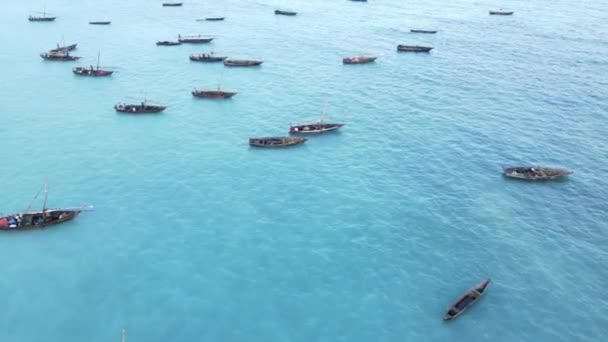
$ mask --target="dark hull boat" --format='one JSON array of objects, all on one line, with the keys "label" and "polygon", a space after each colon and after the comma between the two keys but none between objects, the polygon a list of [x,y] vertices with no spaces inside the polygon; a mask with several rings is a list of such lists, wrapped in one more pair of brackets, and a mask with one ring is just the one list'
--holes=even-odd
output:
[{"label": "dark hull boat", "polygon": [[191,36],[180,36],[182,35],[178,36],[178,41],[181,43],[185,43],[198,44],[207,43],[211,42],[214,38],[210,37],[205,37],[201,35]]},{"label": "dark hull boat", "polygon": [[275,9],[275,14],[278,15],[292,16],[296,16],[297,14],[297,12],[290,11],[276,10]]},{"label": "dark hull boat", "polygon": [[360,57],[349,57],[343,58],[343,63],[346,64],[364,64],[373,62],[379,57],[364,57],[358,56]]},{"label": "dark hull boat", "polygon": [[527,180],[552,180],[567,176],[574,172],[562,169],[553,168],[533,167],[520,166],[518,167],[505,167],[503,170],[503,174],[508,177],[513,178]]},{"label": "dark hull boat", "polygon": [[500,15],[504,16],[513,15],[514,13],[514,11],[505,10],[499,9],[501,10],[490,10],[489,13],[491,15]]},{"label": "dark hull boat", "polygon": [[209,17],[204,19],[206,21],[222,21],[226,18],[222,17]]},{"label": "dark hull boat", "polygon": [[429,52],[434,48],[432,47],[416,46],[402,45],[398,45],[396,49],[400,52]]},{"label": "dark hull boat", "polygon": [[261,65],[264,61],[254,60],[227,60],[229,59],[223,61],[225,66],[236,67],[244,67],[257,66]]},{"label": "dark hull boat", "polygon": [[275,148],[288,147],[303,144],[308,139],[304,138],[284,137],[264,137],[260,138],[249,138],[249,145],[253,147],[271,148]]},{"label": "dark hull boat", "polygon": [[140,104],[135,105],[133,104],[118,104],[114,106],[115,110],[122,113],[136,114],[157,113],[161,112],[167,108],[166,106],[156,105],[150,105],[143,102]]},{"label": "dark hull boat", "polygon": [[65,52],[74,50],[77,46],[77,44],[70,44],[72,45],[62,46],[57,45],[57,48],[49,51],[51,53]]},{"label": "dark hull boat", "polygon": [[104,70],[97,68],[95,68],[91,66],[92,67],[86,68],[88,67],[77,67],[72,70],[74,74],[81,76],[99,77],[110,76],[113,74],[113,71]]},{"label": "dark hull boat", "polygon": [[70,56],[67,52],[61,53],[63,52],[53,53],[41,53],[40,55],[44,60],[53,61],[75,61],[81,58],[82,57]]},{"label": "dark hull boat", "polygon": [[181,42],[169,41],[160,41],[155,44],[158,46],[170,46],[181,45]]},{"label": "dark hull boat", "polygon": [[194,97],[212,99],[229,99],[233,97],[233,96],[237,94],[237,92],[231,92],[220,90],[195,90],[191,92]]},{"label": "dark hull boat", "polygon": [[58,17],[52,17],[42,16],[44,17],[29,16],[28,19],[29,21],[34,22],[49,22],[53,21]]},{"label": "dark hull boat", "polygon": [[219,56],[215,56],[214,57],[212,53],[210,54],[206,54],[192,55],[188,58],[192,61],[201,62],[209,62],[207,63],[216,62],[220,62],[224,61],[227,57]]},{"label": "dark hull boat", "polygon": [[344,124],[334,123],[325,123],[321,121],[306,124],[290,125],[289,132],[291,134],[319,134],[334,131],[344,126]]},{"label": "dark hull boat", "polygon": [[162,6],[165,7],[178,7],[183,5],[183,3],[163,3]]},{"label": "dark hull boat", "polygon": [[411,29],[410,32],[413,33],[418,33],[431,34],[435,34],[439,31],[433,30],[425,30],[415,29]]},{"label": "dark hull boat", "polygon": [[88,23],[91,25],[110,25],[111,23],[111,21],[92,21]]},{"label": "dark hull boat", "polygon": [[447,311],[444,317],[444,320],[449,320],[453,319],[457,317],[465,311],[480,299],[484,293],[491,280],[487,279],[482,282],[476,285],[470,289],[448,307]]}]

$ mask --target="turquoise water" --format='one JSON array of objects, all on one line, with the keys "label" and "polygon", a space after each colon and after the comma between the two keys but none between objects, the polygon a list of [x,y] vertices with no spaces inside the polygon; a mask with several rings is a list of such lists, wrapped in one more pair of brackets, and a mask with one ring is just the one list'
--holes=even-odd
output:
[{"label": "turquoise water", "polygon": [[[608,126],[608,13],[602,1],[432,1],[235,1],[187,1],[182,8],[162,8],[159,1],[46,0],[47,10],[59,17],[55,23],[28,23],[26,16],[44,4],[31,0],[4,4],[0,22],[2,75],[0,143],[1,212],[23,211],[46,178],[50,181],[50,206],[95,205],[95,210],[52,229],[0,234],[0,255],[2,259],[0,341],[120,341],[120,328],[127,328],[128,341],[328,341],[602,341],[608,336],[608,241],[606,233]],[[327,113],[348,124],[339,133],[317,137],[294,149],[270,151],[249,149],[247,137],[287,134],[288,123],[317,118],[326,101]],[[569,180],[536,185],[501,178],[501,165],[520,163],[551,165],[575,170]],[[441,321],[445,307],[469,287],[487,276],[494,280],[484,300],[449,325]],[[234,69],[188,62],[188,54],[211,51],[237,58],[264,58],[261,68]],[[116,115],[113,104],[145,97],[171,106],[161,116]],[[66,43],[79,43],[76,63],[43,62],[37,54],[54,46],[64,35]],[[218,39],[208,46],[156,47],[156,40],[174,39],[180,33],[214,34]],[[117,74],[107,79],[78,78],[69,71],[73,66],[94,64],[99,51],[102,65],[116,67]],[[199,101],[190,95],[192,88],[215,87],[221,77],[224,88],[240,92],[230,101]],[[343,66],[340,58],[364,53],[382,55],[374,65]],[[432,54],[397,54],[396,44],[434,45]],[[502,6],[516,10],[514,17],[490,17],[487,10]],[[438,35],[410,35],[409,28],[438,28]],[[276,7],[300,11],[296,18],[271,14]],[[226,16],[225,22],[195,22],[205,16]],[[90,20],[113,20],[110,26],[89,26]]]}]

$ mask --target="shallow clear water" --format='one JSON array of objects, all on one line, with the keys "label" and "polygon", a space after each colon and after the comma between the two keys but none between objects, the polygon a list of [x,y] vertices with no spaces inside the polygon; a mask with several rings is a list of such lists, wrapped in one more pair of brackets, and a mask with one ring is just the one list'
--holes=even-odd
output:
[{"label": "shallow clear water", "polygon": [[[23,211],[46,178],[51,182],[50,206],[95,205],[96,210],[52,229],[0,234],[0,256],[2,260],[0,341],[120,341],[120,328],[126,327],[129,341],[482,341],[600,341],[608,337],[608,246],[606,234],[608,91],[608,13],[602,1],[449,1],[268,1],[187,1],[182,8],[162,8],[159,1],[46,0],[48,11],[59,17],[55,23],[29,23],[25,17],[43,4],[31,0],[4,4],[0,24],[2,74],[0,144],[1,212]],[[271,151],[249,149],[248,136],[286,135],[289,123],[317,118],[326,100],[328,114],[348,124],[339,133],[315,137],[299,148]],[[500,176],[501,165],[527,163],[566,167],[576,171],[567,181],[536,184],[505,180]],[[486,277],[494,279],[485,299],[457,320],[446,325],[440,320],[447,305],[473,284]],[[233,57],[265,59],[261,68],[234,69],[188,62],[188,54],[213,50]],[[171,106],[162,115],[138,117],[115,114],[112,105],[145,97]],[[78,42],[79,63],[43,62],[37,54],[54,46],[64,35],[66,43]],[[94,64],[99,51],[102,66],[116,67],[117,73],[108,79],[77,78],[69,71],[73,66]],[[175,38],[180,33],[216,34],[213,44],[157,48],[155,41]],[[223,88],[240,91],[230,102],[192,99],[192,88],[215,87],[221,77]],[[381,55],[375,65],[343,66],[340,58],[364,53]],[[399,43],[435,46],[431,54],[398,54],[394,49]],[[490,17],[487,11],[502,5],[517,11],[513,17]],[[438,35],[410,35],[409,28],[439,28]],[[274,8],[299,10],[297,18],[274,16]],[[205,16],[226,16],[225,22],[195,22]],[[112,20],[111,26],[89,26],[90,20]]]}]

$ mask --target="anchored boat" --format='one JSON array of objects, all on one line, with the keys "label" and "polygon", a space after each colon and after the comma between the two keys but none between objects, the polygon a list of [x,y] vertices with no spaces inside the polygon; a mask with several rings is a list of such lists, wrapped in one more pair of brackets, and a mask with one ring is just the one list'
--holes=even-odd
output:
[{"label": "anchored boat", "polygon": [[233,96],[237,94],[237,92],[232,92],[220,90],[218,86],[218,90],[196,90],[196,89],[191,92],[194,97],[212,99],[229,99],[233,97]]},{"label": "anchored boat", "polygon": [[113,74],[113,71],[100,69],[99,62],[99,55],[98,53],[97,65],[96,67],[90,66],[89,68],[85,67],[77,67],[72,70],[74,74],[81,76],[99,77],[110,76]]},{"label": "anchored boat", "polygon": [[[43,206],[41,211],[30,211],[29,207],[26,212],[18,213],[0,217],[0,230],[24,230],[36,228],[41,228],[66,222],[74,219],[77,215],[83,211],[92,209],[92,206],[76,208],[65,208],[51,209],[46,207],[48,196],[48,186],[46,183],[44,187],[45,197]],[[39,193],[33,198],[35,199]]]},{"label": "anchored boat", "polygon": [[143,101],[139,104],[124,104],[120,103],[114,106],[115,110],[118,112],[132,114],[158,113],[163,111],[167,108],[166,106],[149,104],[145,101]]},{"label": "anchored boat", "polygon": [[337,130],[346,124],[332,123],[326,123],[321,120],[320,121],[302,124],[290,125],[289,132],[291,134],[319,134]]},{"label": "anchored boat", "polygon": [[281,137],[263,137],[259,138],[249,138],[249,145],[253,147],[271,148],[275,148],[288,147],[302,144],[307,141],[307,138],[282,137]]},{"label": "anchored boat", "polygon": [[181,42],[169,41],[159,41],[155,44],[158,46],[170,46],[181,45]]},{"label": "anchored boat", "polygon": [[49,51],[51,53],[55,53],[67,51],[71,51],[77,48],[77,44],[74,44],[61,46],[58,44],[57,43],[57,48]]},{"label": "anchored boat", "polygon": [[431,34],[435,34],[439,31],[435,30],[429,30],[415,29],[411,29],[410,32],[413,33],[418,33]]},{"label": "anchored boat", "polygon": [[243,67],[256,66],[260,65],[264,62],[260,60],[231,60],[227,59],[223,61],[225,66],[236,67]]},{"label": "anchored boat", "polygon": [[209,17],[204,19],[206,21],[222,21],[226,18],[222,17]]},{"label": "anchored boat", "polygon": [[402,45],[398,45],[396,49],[400,52],[429,52],[434,48],[432,47],[418,46]]},{"label": "anchored boat", "polygon": [[208,43],[210,42],[215,38],[201,35],[196,35],[184,36],[178,35],[178,41],[181,43],[190,43],[195,44]]},{"label": "anchored boat", "polygon": [[92,21],[88,23],[91,25],[110,25],[111,23],[111,21]]},{"label": "anchored boat", "polygon": [[552,180],[567,176],[573,173],[572,171],[562,169],[554,168],[537,167],[523,166],[516,166],[514,167],[505,167],[503,170],[503,174],[508,177],[512,178],[528,180]]},{"label": "anchored boat", "polygon": [[162,6],[167,7],[178,7],[183,5],[183,3],[163,3]]},{"label": "anchored boat", "polygon": [[207,54],[204,53],[196,55],[192,55],[188,58],[192,61],[201,62],[221,62],[228,58],[224,56],[214,56],[213,52]]},{"label": "anchored boat", "polygon": [[69,51],[66,50],[66,51],[43,53],[39,54],[44,60],[55,61],[75,61],[81,58],[82,57],[78,57],[69,55]]},{"label": "anchored boat", "polygon": [[503,9],[500,9],[496,10],[490,10],[489,13],[491,15],[501,15],[506,16],[515,14],[514,13],[514,11]]},{"label": "anchored boat", "polygon": [[456,318],[471,306],[477,302],[482,296],[485,292],[487,287],[491,280],[487,279],[482,282],[474,286],[466,292],[453,303],[449,306],[443,320],[450,320]]},{"label": "anchored boat", "polygon": [[296,16],[294,15],[297,15],[297,12],[289,11],[279,10],[275,10],[275,15]]},{"label": "anchored boat", "polygon": [[47,16],[48,13],[46,13],[46,6],[43,11],[44,12],[38,12],[42,14],[41,16],[30,15],[28,18],[29,21],[34,22],[49,22],[53,21],[58,17],[52,16]]},{"label": "anchored boat", "polygon": [[349,57],[343,58],[343,63],[346,64],[364,64],[373,62],[379,57],[368,57],[358,56],[356,57]]}]

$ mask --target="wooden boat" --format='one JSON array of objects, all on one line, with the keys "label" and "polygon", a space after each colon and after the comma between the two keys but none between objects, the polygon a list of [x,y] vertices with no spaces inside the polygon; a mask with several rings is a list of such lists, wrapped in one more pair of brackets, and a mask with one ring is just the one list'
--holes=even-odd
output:
[{"label": "wooden boat", "polygon": [[207,43],[211,42],[214,38],[201,35],[197,35],[185,36],[178,35],[178,41],[181,43],[195,43],[193,44]]},{"label": "wooden boat", "polygon": [[449,306],[444,317],[444,320],[449,320],[453,319],[457,317],[465,311],[471,306],[478,301],[485,292],[487,287],[491,280],[487,279],[482,282],[476,285],[467,291],[453,303]]},{"label": "wooden boat", "polygon": [[503,174],[508,177],[512,178],[528,180],[552,180],[563,177],[568,176],[574,172],[562,169],[552,168],[537,167],[523,166],[516,166],[514,167],[505,167],[503,170]]},{"label": "wooden boat", "polygon": [[415,29],[411,29],[410,32],[413,33],[418,33],[431,34],[435,34],[439,31],[435,30],[429,30]]},{"label": "wooden boat", "polygon": [[237,94],[237,92],[232,92],[220,90],[219,86],[217,90],[194,90],[193,89],[192,94],[194,97],[210,99],[229,99],[233,97],[233,96]]},{"label": "wooden boat", "polygon": [[204,53],[196,55],[192,55],[188,58],[192,61],[201,62],[220,62],[224,61],[227,57],[223,56],[214,56],[212,51],[211,53],[207,54]]},{"label": "wooden boat", "polygon": [[349,1],[358,2],[367,2],[367,0],[351,0]]},{"label": "wooden boat", "polygon": [[28,18],[29,21],[34,22],[49,22],[53,21],[58,17],[51,16],[47,16],[48,13],[46,13],[46,6],[43,11],[42,13],[41,11],[42,16],[38,16],[30,15]]},{"label": "wooden boat", "polygon": [[503,9],[500,9],[496,10],[490,10],[489,13],[491,15],[501,15],[506,16],[515,14],[514,13],[514,11]]},{"label": "wooden boat", "polygon": [[373,62],[379,57],[367,57],[359,56],[357,57],[349,57],[343,58],[343,63],[346,64],[364,64]]},{"label": "wooden boat", "polygon": [[98,55],[97,65],[96,67],[90,66],[89,68],[85,67],[77,67],[72,70],[74,74],[81,76],[99,77],[110,76],[113,74],[113,71],[106,70],[100,69],[99,62],[99,53]]},{"label": "wooden boat", "polygon": [[55,53],[67,51],[71,51],[77,48],[77,44],[74,44],[61,46],[58,44],[57,43],[57,48],[55,49],[50,50],[49,53]]},{"label": "wooden boat", "polygon": [[320,121],[302,124],[290,125],[289,132],[291,134],[319,134],[337,130],[346,124],[332,123],[326,123],[321,120]]},{"label": "wooden boat", "polygon": [[222,17],[209,17],[204,19],[206,21],[222,21],[226,18]]},{"label": "wooden boat", "polygon": [[141,104],[122,104],[120,103],[114,106],[114,108],[117,112],[133,114],[159,113],[163,111],[168,107],[160,105],[152,105],[145,102],[147,101],[142,101]]},{"label": "wooden boat", "polygon": [[271,148],[275,148],[288,147],[297,145],[302,144],[307,141],[307,138],[282,137],[281,137],[263,137],[259,138],[249,138],[249,145],[253,147]]},{"label": "wooden boat", "polygon": [[398,45],[396,49],[400,52],[429,52],[434,48],[432,47],[416,46],[402,45]]},{"label": "wooden boat", "polygon": [[155,44],[158,46],[170,46],[181,45],[181,42],[177,41],[159,41]]},{"label": "wooden boat", "polygon": [[297,12],[289,11],[279,10],[275,10],[275,15],[296,16],[294,15],[297,15]]},{"label": "wooden boat", "polygon": [[264,62],[260,60],[231,60],[227,59],[223,61],[225,66],[236,67],[241,67],[258,66],[260,65]]},{"label": "wooden boat", "polygon": [[88,23],[91,25],[110,25],[111,23],[111,21],[92,21]]},{"label": "wooden boat", "polygon": [[75,61],[81,58],[82,57],[71,56],[69,55],[69,51],[60,51],[62,52],[57,52],[41,53],[40,55],[44,60],[55,61]]},{"label": "wooden boat", "polygon": [[46,207],[48,196],[48,187],[45,183],[45,200],[41,211],[30,211],[29,208],[24,213],[18,213],[0,217],[0,230],[6,230],[11,231],[24,230],[38,228],[42,228],[70,221],[83,211],[88,209],[92,209],[92,207],[66,208],[50,209]]},{"label": "wooden boat", "polygon": [[183,3],[163,3],[162,6],[167,7],[178,7],[183,5]]}]

